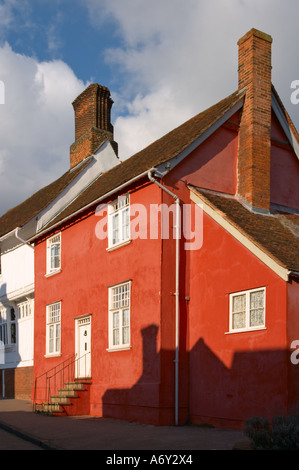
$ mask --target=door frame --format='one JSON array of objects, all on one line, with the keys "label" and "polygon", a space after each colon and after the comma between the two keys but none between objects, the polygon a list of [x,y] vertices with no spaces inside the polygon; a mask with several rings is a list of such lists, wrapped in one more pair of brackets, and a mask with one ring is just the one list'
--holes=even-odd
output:
[{"label": "door frame", "polygon": [[83,356],[83,352],[80,352],[80,328],[83,328],[85,326],[89,326],[90,328],[89,349],[89,363],[90,365],[89,370],[89,374],[85,374],[84,377],[80,375],[80,364],[78,360],[76,360],[75,367],[75,378],[78,378],[76,379],[91,377],[91,319],[92,315],[90,314],[86,314],[75,318],[75,353],[76,359],[78,359]]}]

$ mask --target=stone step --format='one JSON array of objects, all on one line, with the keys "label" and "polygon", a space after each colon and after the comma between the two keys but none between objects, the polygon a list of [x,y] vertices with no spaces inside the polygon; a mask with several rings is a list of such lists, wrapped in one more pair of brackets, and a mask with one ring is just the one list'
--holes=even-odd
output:
[{"label": "stone step", "polygon": [[75,382],[66,382],[65,385],[65,389],[68,390],[85,390],[85,383],[87,382],[77,382],[73,381]]},{"label": "stone step", "polygon": [[60,406],[58,403],[42,403],[44,404],[37,405],[36,408],[36,412],[48,414],[59,413],[64,413],[64,411]]},{"label": "stone step", "polygon": [[68,414],[67,410],[63,407],[72,405],[72,399],[79,399],[78,391],[85,391],[89,389],[85,387],[91,384],[91,380],[82,380],[78,381],[65,382],[65,387],[57,390],[56,395],[51,395],[49,403],[44,403],[35,405],[35,411],[40,413],[56,415],[61,414]]},{"label": "stone step", "polygon": [[73,398],[77,398],[77,390],[72,389],[68,389],[62,388],[64,389],[58,389],[57,391],[59,396],[64,397]]},{"label": "stone step", "polygon": [[58,395],[56,396],[52,396],[50,397],[51,401],[51,404],[68,405],[70,404],[70,400],[69,397],[65,396]]}]

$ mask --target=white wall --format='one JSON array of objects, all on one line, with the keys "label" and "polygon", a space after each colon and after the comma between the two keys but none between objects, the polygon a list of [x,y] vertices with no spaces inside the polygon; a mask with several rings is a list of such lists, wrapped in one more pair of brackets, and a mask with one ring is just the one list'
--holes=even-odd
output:
[{"label": "white wall", "polygon": [[26,245],[21,245],[15,249],[4,253],[1,256],[1,261],[2,273],[0,277],[0,302],[3,297],[9,297],[17,295],[19,291],[23,291],[25,288],[34,284],[34,249]]},{"label": "white wall", "polygon": [[[30,247],[26,245],[21,245],[16,248],[9,251],[4,251],[1,255],[0,295],[0,307],[6,310],[8,319],[10,321],[10,309],[14,308],[16,317],[17,339],[15,344],[6,344],[4,348],[4,358],[2,357],[0,368],[9,368],[29,366],[33,366],[33,346],[34,340],[33,336],[34,316],[34,250]],[[18,306],[24,302],[30,303],[30,315],[19,318],[18,314]],[[7,321],[7,328],[10,329],[10,322]]]}]

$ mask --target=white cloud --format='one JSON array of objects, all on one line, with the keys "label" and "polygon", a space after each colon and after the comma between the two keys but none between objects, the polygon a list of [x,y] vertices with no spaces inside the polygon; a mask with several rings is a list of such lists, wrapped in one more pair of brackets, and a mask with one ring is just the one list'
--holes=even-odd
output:
[{"label": "white cloud", "polygon": [[44,62],[39,62],[35,59],[15,53],[7,43],[0,50],[0,79],[5,83],[5,104],[0,105],[0,140],[1,144],[0,163],[0,213],[18,203],[38,189],[54,180],[68,169],[69,159],[69,148],[74,139],[74,126],[73,109],[71,103],[86,85],[80,81],[66,64],[60,61]]},{"label": "white cloud", "polygon": [[114,21],[114,31],[118,32],[122,40],[122,47],[110,48],[106,50],[106,61],[114,67],[115,73],[125,74],[126,79],[121,92],[121,105],[126,104],[129,115],[116,119],[115,126],[116,137],[118,135],[120,157],[134,153],[189,117],[207,108],[237,89],[237,42],[252,26],[273,36],[273,82],[292,117],[299,124],[299,111],[290,105],[290,82],[299,77],[297,67],[297,45],[299,41],[299,30],[297,25],[298,9],[298,0],[225,0],[154,0],[150,2],[137,0],[85,0],[94,26],[101,25],[105,18]]},{"label": "white cloud", "polygon": [[[112,37],[119,36],[118,47],[109,47],[109,42],[98,46],[102,57],[104,46],[106,61],[115,75],[116,83],[122,86],[112,89],[115,138],[118,142],[120,158],[126,158],[194,115],[233,92],[237,87],[237,40],[253,26],[273,36],[273,82],[296,125],[299,129],[299,107],[291,104],[291,82],[299,79],[297,46],[299,42],[298,13],[298,0],[193,0],[81,0],[81,4],[89,10],[91,28],[95,29],[110,24]],[[63,61],[41,62],[33,58],[17,54],[6,44],[0,47],[0,78],[5,84],[5,105],[0,105],[0,215],[6,209],[21,201],[35,190],[56,178],[68,168],[69,148],[74,138],[74,126],[72,101],[86,86]],[[3,0],[0,5],[0,25],[4,30],[23,27],[20,21],[13,22],[16,10],[28,31],[32,19],[29,12],[33,5],[26,0]],[[61,19],[58,14],[45,32],[49,50],[57,51],[63,43]]]}]

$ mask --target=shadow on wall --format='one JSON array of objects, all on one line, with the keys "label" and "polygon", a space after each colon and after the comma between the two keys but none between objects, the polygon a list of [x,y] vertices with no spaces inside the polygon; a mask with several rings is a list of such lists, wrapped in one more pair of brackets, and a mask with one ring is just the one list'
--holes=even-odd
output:
[{"label": "shadow on wall", "polygon": [[[233,355],[231,366],[227,367],[207,345],[201,337],[190,352],[180,356],[179,391],[179,424],[190,422],[198,424],[207,423],[218,426],[242,429],[245,420],[254,416],[263,416],[270,419],[274,416],[299,413],[299,365],[293,365],[290,360],[290,351],[284,350],[236,351]],[[174,351],[156,351],[156,343],[158,328],[155,324],[142,330],[143,344],[143,372],[138,381],[132,387],[123,389],[114,388],[106,391],[102,398],[104,416],[156,425],[171,425],[175,423],[174,363]]]}]

